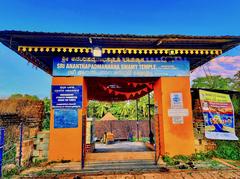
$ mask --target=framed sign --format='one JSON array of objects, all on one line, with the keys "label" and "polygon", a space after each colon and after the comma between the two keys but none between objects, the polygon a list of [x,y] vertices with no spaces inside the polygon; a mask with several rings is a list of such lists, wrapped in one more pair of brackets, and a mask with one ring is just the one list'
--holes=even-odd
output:
[{"label": "framed sign", "polygon": [[78,126],[78,111],[77,109],[73,109],[64,108],[60,109],[54,109],[54,128],[77,128]]},{"label": "framed sign", "polygon": [[172,108],[168,109],[168,116],[172,118],[172,123],[175,124],[184,124],[184,117],[188,116],[189,114],[189,113],[188,109],[184,109],[183,106],[183,96],[182,92],[173,92],[175,93],[171,93],[170,96],[171,107]]},{"label": "framed sign", "polygon": [[162,59],[158,57],[154,58],[148,57],[150,58],[132,58],[126,57],[108,58],[86,57],[58,57],[53,59],[53,76],[72,76],[101,77],[149,77],[172,76],[190,76],[190,65],[189,61],[185,58],[180,57],[175,59],[170,59],[164,58]]},{"label": "framed sign", "polygon": [[82,108],[82,86],[76,86],[58,85],[53,85],[52,88],[52,107],[55,108]]},{"label": "framed sign", "polygon": [[171,93],[171,108],[182,108],[183,106],[183,100],[182,93],[178,92],[179,93]]}]

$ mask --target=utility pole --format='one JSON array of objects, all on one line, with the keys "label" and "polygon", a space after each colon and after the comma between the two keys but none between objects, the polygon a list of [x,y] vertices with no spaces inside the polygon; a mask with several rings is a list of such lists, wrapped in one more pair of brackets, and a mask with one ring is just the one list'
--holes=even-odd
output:
[{"label": "utility pole", "polygon": [[148,113],[149,127],[149,139],[151,144],[154,144],[153,134],[151,126],[151,115],[150,111],[151,107],[150,100],[150,93],[148,93]]},{"label": "utility pole", "polygon": [[138,110],[138,100],[140,99],[137,99],[136,102],[136,110],[137,124],[137,141],[139,141],[139,123]]},{"label": "utility pole", "polygon": [[20,135],[19,150],[19,161],[18,162],[20,163],[18,163],[21,168],[22,164],[22,151],[23,137],[23,119],[20,124]]}]

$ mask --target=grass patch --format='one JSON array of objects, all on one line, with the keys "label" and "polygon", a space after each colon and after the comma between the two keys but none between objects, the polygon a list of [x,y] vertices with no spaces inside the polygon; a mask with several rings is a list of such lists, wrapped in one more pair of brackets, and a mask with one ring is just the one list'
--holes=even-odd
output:
[{"label": "grass patch", "polygon": [[219,158],[221,158],[231,160],[238,160],[239,162],[240,158],[240,141],[228,141],[216,140],[217,147],[215,151],[213,151],[214,155],[215,156]]},{"label": "grass patch", "polygon": [[[145,143],[149,141],[149,138],[147,137],[141,137],[140,139],[139,137],[139,142],[144,142]],[[135,137],[134,137],[129,141],[134,142],[138,142],[137,138]]]},{"label": "grass patch", "polygon": [[19,167],[17,166],[13,168],[8,170],[3,170],[2,175],[4,179],[7,178],[5,179],[10,179],[14,177],[12,176],[19,175],[21,172],[22,171],[26,169],[26,167]]},{"label": "grass patch", "polygon": [[34,175],[39,176],[45,176],[45,175],[53,173],[53,170],[51,169],[47,169],[43,170],[33,173]]}]

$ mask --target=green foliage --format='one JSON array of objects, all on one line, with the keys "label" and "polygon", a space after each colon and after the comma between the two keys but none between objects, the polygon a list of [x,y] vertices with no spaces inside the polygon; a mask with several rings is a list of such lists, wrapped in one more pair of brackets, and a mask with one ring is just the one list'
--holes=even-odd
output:
[{"label": "green foliage", "polygon": [[[140,139],[139,137],[139,142],[143,142],[144,143],[149,141],[149,138],[147,137],[141,137]],[[132,142],[137,142],[137,140],[138,142],[137,137],[133,137],[131,141]]]},{"label": "green foliage", "polygon": [[216,141],[217,147],[217,149],[213,151],[196,153],[192,154],[191,156],[179,155],[172,157],[166,156],[168,155],[163,156],[163,161],[167,163],[166,164],[171,166],[173,165],[177,165],[175,164],[180,162],[195,161],[210,161],[210,165],[212,168],[216,168],[219,164],[218,162],[211,160],[213,157],[216,157],[231,160],[240,161],[240,141],[224,141],[218,140]]},{"label": "green foliage", "polygon": [[140,142],[144,142],[145,143],[149,141],[149,137],[142,137],[141,139],[140,137]]},{"label": "green foliage", "polygon": [[[219,76],[212,76],[200,77],[193,80],[192,88],[204,88],[211,89],[224,90],[228,90],[233,91],[231,90],[239,91],[240,93],[240,71],[238,71],[234,76],[233,78],[226,78]],[[239,114],[240,112],[240,100],[239,96],[234,95],[232,99],[233,107],[234,105],[235,114]]]},{"label": "green foliage", "polygon": [[18,175],[20,172],[19,168],[17,167],[14,168],[10,170],[4,171],[3,172],[3,178],[9,179],[13,177],[14,175]]},{"label": "green foliage", "polygon": [[190,159],[189,156],[183,155],[177,155],[172,158],[175,160],[188,161]]},{"label": "green foliage", "polygon": [[[110,103],[106,102],[90,101],[88,107],[88,116],[91,117],[96,117],[97,119],[101,119],[107,112],[111,112],[116,118],[120,120],[122,119],[135,120],[137,119],[136,104],[136,100],[129,100],[131,101],[119,102],[114,102]],[[147,119],[148,117],[148,105],[147,107],[148,101],[148,96],[146,95],[139,99],[138,104],[138,116],[140,120],[143,119]],[[152,105],[153,103],[153,93],[150,93],[150,101]],[[151,108],[151,114],[153,114],[153,108]]]},{"label": "green foliage", "polygon": [[45,130],[49,130],[50,128],[50,99],[46,98],[43,99],[44,103],[44,119],[42,125],[42,129]]},{"label": "green foliage", "polygon": [[203,161],[208,160],[213,158],[214,154],[212,151],[208,151],[210,152],[203,152],[195,153],[190,156],[190,160],[195,161],[199,161],[199,160]]},{"label": "green foliage", "polygon": [[213,158],[214,154],[213,152],[209,152],[203,153],[205,152],[201,152],[199,153],[195,153],[189,156],[183,155],[177,155],[173,157],[171,157],[167,155],[165,155],[163,156],[163,160],[166,164],[171,166],[179,164],[181,162],[185,163],[191,161],[206,161]]},{"label": "green foliage", "polygon": [[51,169],[44,169],[46,170],[42,170],[35,173],[34,174],[38,176],[42,176],[53,173],[53,170]]},{"label": "green foliage", "polygon": [[34,159],[32,164],[30,165],[35,167],[38,166],[39,166],[43,163],[47,162],[47,159]]},{"label": "green foliage", "polygon": [[238,95],[233,95],[232,99],[233,107],[234,105],[234,110],[235,114],[240,114],[240,97],[236,96]]},{"label": "green foliage", "polygon": [[14,163],[16,156],[16,147],[14,144],[13,147],[8,150],[7,151],[3,153],[3,162],[2,160],[3,164],[4,165]]},{"label": "green foliage", "polygon": [[195,88],[206,88],[211,89],[226,90],[230,90],[233,84],[233,79],[229,78],[225,78],[220,76],[208,76],[206,77],[200,77],[193,80],[193,84],[192,87]]},{"label": "green foliage", "polygon": [[240,71],[238,71],[234,76],[233,80],[234,84],[233,85],[233,89],[240,92]]},{"label": "green foliage", "polygon": [[169,156],[168,155],[164,155],[162,158],[164,162],[168,165],[172,166],[175,165],[175,160]]},{"label": "green foliage", "polygon": [[18,94],[13,94],[7,99],[24,99],[37,100],[41,100],[35,95],[21,94],[16,93]]},{"label": "green foliage", "polygon": [[215,169],[216,168],[219,166],[219,162],[215,161],[216,160],[211,160],[210,163],[210,167]]},{"label": "green foliage", "polygon": [[13,167],[15,168],[9,169],[4,169],[2,175],[3,173],[3,178],[6,179],[10,179],[15,178],[17,177],[13,177],[19,175],[21,172],[22,171],[26,169],[28,167],[24,166],[21,167],[17,166]]},{"label": "green foliage", "polygon": [[214,151],[214,155],[217,157],[225,159],[234,160],[240,160],[240,141],[226,141],[218,140],[216,141],[217,147],[218,148]]}]

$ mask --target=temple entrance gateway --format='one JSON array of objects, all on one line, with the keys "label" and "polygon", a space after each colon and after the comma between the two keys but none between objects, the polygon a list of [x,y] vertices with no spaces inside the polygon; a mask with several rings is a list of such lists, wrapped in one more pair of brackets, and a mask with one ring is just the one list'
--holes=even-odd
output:
[{"label": "temple entrance gateway", "polygon": [[[134,99],[136,97],[154,90],[155,112],[154,118],[155,122],[155,139],[156,143],[155,149],[156,149],[155,153],[151,154],[151,158],[156,161],[161,155],[168,153],[171,155],[186,154],[190,154],[194,152],[193,135],[192,125],[189,114],[190,113],[191,103],[190,88],[189,77],[171,77],[149,78],[143,78],[141,84],[137,88],[137,83],[140,83],[138,78],[134,81],[130,78],[106,78],[95,78],[73,77],[53,77],[53,90],[57,89],[57,91],[52,91],[53,95],[53,105],[55,100],[63,98],[61,97],[66,95],[66,91],[61,91],[61,94],[57,94],[60,87],[66,89],[70,87],[76,90],[77,86],[81,86],[81,94],[75,94],[76,102],[74,105],[78,106],[78,98],[82,99],[82,104],[81,109],[78,109],[78,117],[82,115],[82,120],[76,120],[77,122],[75,126],[71,126],[71,130],[68,130],[69,126],[56,126],[58,119],[56,113],[59,109],[66,110],[64,107],[64,109],[53,106],[52,112],[54,115],[50,116],[55,120],[51,120],[52,124],[51,125],[49,157],[50,161],[59,156],[72,157],[71,160],[82,161],[84,160],[82,159],[91,160],[98,157],[96,155],[86,154],[85,149],[85,129],[87,114],[87,96],[92,97],[99,95],[103,101],[104,96],[106,101],[113,100],[120,100],[130,98]],[[65,154],[61,154],[57,152],[55,147],[59,147],[64,145],[64,141],[60,140],[63,136],[68,141],[70,136],[75,136],[75,138],[82,138],[77,146],[77,140],[72,143],[68,143],[63,152]],[[70,153],[65,151],[76,148],[79,146],[83,155],[79,157],[79,150],[74,150]],[[183,113],[182,116],[176,116],[177,119],[174,119],[175,115],[179,113],[179,111]],[[172,113],[173,117],[169,116],[169,109],[173,109]],[[61,99],[56,105],[63,105]],[[184,130],[184,127],[190,129],[191,130]],[[76,121],[71,118],[71,122]],[[107,158],[105,154],[103,158]],[[109,158],[113,158],[112,154]],[[168,131],[163,134],[163,131]],[[67,132],[69,135],[65,136]],[[92,86],[88,86],[89,83]],[[175,109],[178,112],[174,112]],[[163,119],[169,119],[167,121]]]},{"label": "temple entrance gateway", "polygon": [[[190,81],[189,77],[190,71],[205,63],[239,44],[240,38],[232,36],[195,36],[173,35],[158,35],[154,36],[128,35],[94,34],[75,34],[11,31],[0,31],[0,41],[5,45],[36,66],[52,76],[51,100],[52,100],[50,126],[49,157],[49,161],[58,161],[62,160],[81,161],[83,166],[87,157],[86,152],[86,125],[88,100],[111,101],[120,101],[137,99],[154,90],[154,100],[155,144],[154,160],[157,161],[161,155],[188,155],[194,153],[194,142],[192,118],[192,110],[190,90]],[[109,155],[109,159],[114,157]]]}]

